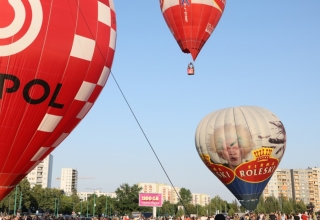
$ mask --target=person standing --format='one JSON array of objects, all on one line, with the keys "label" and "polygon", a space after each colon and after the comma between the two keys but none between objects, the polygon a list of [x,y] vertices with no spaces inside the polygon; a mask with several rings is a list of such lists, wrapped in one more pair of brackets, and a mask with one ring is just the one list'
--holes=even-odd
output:
[{"label": "person standing", "polygon": [[281,216],[281,220],[288,220],[286,214],[282,213]]},{"label": "person standing", "polygon": [[304,220],[308,220],[308,213],[306,211],[305,213],[301,215],[301,219]]},{"label": "person standing", "polygon": [[300,220],[300,216],[299,215],[300,213],[294,215],[294,220]]},{"label": "person standing", "polygon": [[269,219],[272,220],[277,220],[276,215],[275,216],[274,212],[271,212],[269,215]]}]

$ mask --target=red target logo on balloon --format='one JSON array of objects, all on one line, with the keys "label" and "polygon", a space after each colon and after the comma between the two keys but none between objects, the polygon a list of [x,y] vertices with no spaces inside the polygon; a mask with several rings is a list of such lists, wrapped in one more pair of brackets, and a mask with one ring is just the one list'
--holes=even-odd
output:
[{"label": "red target logo on balloon", "polygon": [[113,0],[0,0],[0,132],[3,138],[1,143],[0,160],[0,200],[6,196],[19,182],[23,178],[63,141],[89,112],[107,82],[111,69],[116,46],[116,15]]},{"label": "red target logo on balloon", "polygon": [[7,56],[15,54],[23,50],[29,46],[36,38],[40,31],[43,19],[43,13],[41,4],[39,0],[31,0],[27,1],[15,0],[7,0],[7,7],[1,7],[0,12],[6,14],[5,19],[0,20],[0,56]]}]

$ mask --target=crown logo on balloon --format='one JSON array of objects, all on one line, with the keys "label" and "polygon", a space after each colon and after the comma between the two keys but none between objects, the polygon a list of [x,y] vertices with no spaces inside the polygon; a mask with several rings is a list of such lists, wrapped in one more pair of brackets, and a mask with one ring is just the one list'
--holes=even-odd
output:
[{"label": "crown logo on balloon", "polygon": [[268,158],[270,158],[273,151],[273,149],[272,148],[262,147],[262,148],[255,150],[252,152],[256,159],[256,161],[266,161],[270,159]]}]

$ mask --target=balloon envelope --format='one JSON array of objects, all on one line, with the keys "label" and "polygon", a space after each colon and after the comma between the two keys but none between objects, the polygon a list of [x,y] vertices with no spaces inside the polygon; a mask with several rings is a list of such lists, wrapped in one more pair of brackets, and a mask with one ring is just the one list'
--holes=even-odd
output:
[{"label": "balloon envelope", "polygon": [[269,180],[279,164],[284,154],[286,147],[286,134],[284,126],[278,117],[268,110],[260,107],[246,106],[241,107],[227,108],[213,112],[202,119],[197,128],[195,138],[196,147],[200,157],[213,174],[229,189],[240,202],[245,207],[249,210],[254,210],[258,204],[259,198]]},{"label": "balloon envelope", "polygon": [[116,39],[116,18],[113,1],[114,0],[3,0],[0,3],[0,155],[0,200],[4,198],[14,187],[23,178],[65,139],[90,110],[108,79],[114,56]]},{"label": "balloon envelope", "polygon": [[176,40],[182,51],[186,53],[191,53],[193,60],[196,60],[197,56],[204,45],[213,32],[217,25],[221,17],[225,7],[226,0],[160,0],[160,7],[164,18],[169,28]]}]

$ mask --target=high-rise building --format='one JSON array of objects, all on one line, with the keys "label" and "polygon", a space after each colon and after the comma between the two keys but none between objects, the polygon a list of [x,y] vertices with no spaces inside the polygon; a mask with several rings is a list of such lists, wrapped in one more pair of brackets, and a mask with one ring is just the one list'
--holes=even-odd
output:
[{"label": "high-rise building", "polygon": [[309,201],[313,203],[317,211],[318,210],[320,209],[320,193],[319,195],[320,187],[320,168],[308,168],[309,189]]},{"label": "high-rise building", "polygon": [[310,199],[309,192],[309,186],[308,173],[309,171],[305,169],[291,169],[291,176],[292,180],[293,194],[292,198],[297,201],[302,201],[305,203],[309,203],[309,197]]},{"label": "high-rise building", "polygon": [[44,188],[51,188],[52,174],[53,157],[50,153],[46,158],[35,167],[27,176],[27,178],[29,182],[31,187],[33,187],[36,185],[41,185],[43,189]]},{"label": "high-rise building", "polygon": [[278,187],[278,197],[292,198],[292,185],[291,170],[289,169],[278,169],[276,175]]},{"label": "high-rise building", "polygon": [[277,198],[285,197],[286,198],[291,198],[297,202],[302,201],[306,204],[312,202],[315,207],[315,211],[320,210],[320,168],[309,168],[307,169],[277,169],[274,173],[264,190],[263,195],[265,197],[273,196]]},{"label": "high-rise building", "polygon": [[71,195],[74,190],[78,190],[77,189],[78,173],[77,170],[76,170],[72,168],[62,168],[60,182],[60,189],[64,191],[66,195]]}]

